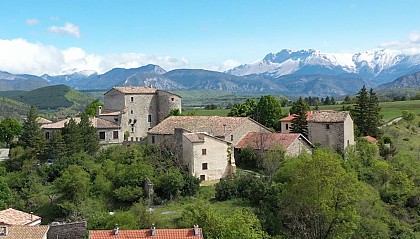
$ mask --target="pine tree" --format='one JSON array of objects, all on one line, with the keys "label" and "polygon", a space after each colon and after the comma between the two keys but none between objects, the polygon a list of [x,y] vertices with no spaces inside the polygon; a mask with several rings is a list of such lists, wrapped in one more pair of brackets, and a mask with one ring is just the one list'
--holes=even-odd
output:
[{"label": "pine tree", "polygon": [[60,130],[53,132],[52,136],[49,141],[48,146],[48,151],[47,158],[57,160],[61,158],[65,155],[66,151],[66,148],[65,143]]},{"label": "pine tree", "polygon": [[355,99],[355,103],[354,108],[352,112],[354,114],[352,114],[357,131],[357,136],[363,136],[368,135],[369,123],[368,111],[369,105],[369,97],[365,85],[363,85],[362,89],[359,91]]},{"label": "pine tree", "polygon": [[71,118],[65,125],[62,130],[62,134],[67,150],[67,155],[70,156],[81,151],[83,151],[83,145],[82,134],[79,126],[73,118]]},{"label": "pine tree", "polygon": [[368,117],[368,123],[369,121],[368,127],[368,135],[375,137],[379,136],[380,132],[379,128],[381,124],[382,116],[380,112],[379,100],[376,94],[373,90],[372,87],[369,92]]},{"label": "pine tree", "polygon": [[309,107],[307,103],[301,98],[303,97],[299,97],[299,98],[294,105],[295,107],[294,112],[297,116],[292,119],[291,128],[290,127],[290,132],[295,133],[300,133],[306,137],[308,137],[308,131],[307,114]]},{"label": "pine tree", "polygon": [[99,138],[98,133],[95,127],[93,127],[91,123],[87,114],[82,114],[81,116],[81,120],[79,124],[80,131],[84,133],[82,133],[83,148],[85,152],[92,155],[96,153],[99,149],[100,147],[99,142]]},{"label": "pine tree", "polygon": [[38,159],[41,159],[44,155],[47,143],[47,141],[37,121],[38,116],[36,107],[32,106],[31,107],[27,115],[27,118],[24,123],[22,133],[18,141],[18,145],[19,145],[26,149],[34,150],[34,153]]}]

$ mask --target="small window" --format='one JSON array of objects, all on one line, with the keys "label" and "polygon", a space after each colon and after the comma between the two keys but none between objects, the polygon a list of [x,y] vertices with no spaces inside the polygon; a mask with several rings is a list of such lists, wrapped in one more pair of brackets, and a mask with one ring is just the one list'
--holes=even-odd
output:
[{"label": "small window", "polygon": [[234,136],[232,135],[231,134],[230,140],[233,141],[234,140]]},{"label": "small window", "polygon": [[138,137],[136,137],[136,141],[138,141]]},{"label": "small window", "polygon": [[208,168],[208,164],[206,163],[202,163],[202,170],[207,170]]},{"label": "small window", "polygon": [[202,149],[202,155],[206,155],[207,154],[206,149]]},{"label": "small window", "polygon": [[50,139],[50,132],[45,132],[45,137],[46,139]]},{"label": "small window", "polygon": [[7,226],[1,226],[0,229],[0,236],[7,236],[8,234],[8,230]]},{"label": "small window", "polygon": [[174,97],[173,98],[172,96],[171,101],[174,101]]},{"label": "small window", "polygon": [[134,133],[134,127],[132,127],[131,130],[132,133]]},{"label": "small window", "polygon": [[285,127],[287,131],[289,129],[289,125],[287,124],[285,126],[287,127]]},{"label": "small window", "polygon": [[114,120],[116,122],[118,122],[119,118],[118,120],[118,117],[115,117]]},{"label": "small window", "polygon": [[105,132],[99,132],[99,136],[100,140],[105,140]]},{"label": "small window", "polygon": [[113,139],[118,139],[119,136],[118,131],[113,131]]},{"label": "small window", "polygon": [[133,110],[131,110],[130,113],[133,114]]},{"label": "small window", "polygon": [[206,179],[205,175],[200,175],[200,179],[201,181],[205,181]]},{"label": "small window", "polygon": [[152,136],[152,144],[155,144],[155,136]]},{"label": "small window", "polygon": [[349,140],[347,140],[347,146],[349,146]]},{"label": "small window", "polygon": [[134,141],[134,137],[131,137],[131,141]]},{"label": "small window", "polygon": [[149,123],[152,122],[152,115],[149,114],[148,117],[148,121]]},{"label": "small window", "polygon": [[131,99],[131,102],[134,102],[134,97],[131,97],[130,101]]},{"label": "small window", "polygon": [[330,125],[328,124],[326,124],[326,129],[329,130],[330,129]]}]

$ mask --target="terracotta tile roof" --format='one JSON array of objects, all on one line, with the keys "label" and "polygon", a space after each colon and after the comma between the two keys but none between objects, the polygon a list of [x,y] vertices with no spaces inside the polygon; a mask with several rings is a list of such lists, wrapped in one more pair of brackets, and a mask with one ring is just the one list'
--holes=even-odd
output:
[{"label": "terracotta tile roof", "polygon": [[308,122],[320,122],[331,123],[344,122],[347,117],[348,115],[349,117],[349,112],[347,111],[329,111],[323,110],[321,111],[313,111],[313,113],[311,117],[309,118]]},{"label": "terracotta tile roof", "polygon": [[0,236],[0,238],[9,239],[43,239],[45,238],[49,228],[49,226],[9,226],[8,229],[8,235],[6,236]]},{"label": "terracotta tile roof", "polygon": [[379,140],[371,136],[367,135],[367,136],[362,137],[367,140],[369,142],[373,143],[377,143],[378,141]]},{"label": "terracotta tile roof", "polygon": [[[108,128],[119,128],[119,127],[116,123],[100,118],[99,118],[93,117],[95,118],[90,118],[90,120],[92,124],[95,128],[103,129]],[[41,128],[46,129],[60,129],[64,127],[70,120],[70,118],[68,118],[54,123],[42,125]],[[82,120],[81,119],[80,117],[76,117],[72,119],[74,119],[76,123],[78,123]]]},{"label": "terracotta tile roof", "polygon": [[156,93],[156,89],[149,87],[145,87],[141,86],[135,87],[131,86],[129,87],[113,87],[113,89],[114,89],[121,92],[125,94],[145,94]]},{"label": "terracotta tile roof", "polygon": [[211,116],[172,116],[167,118],[160,123],[154,127],[148,132],[151,134],[165,134],[169,135],[174,134],[174,128],[181,128],[191,132],[206,132],[211,135],[216,136],[223,136],[227,135],[231,132],[236,128],[245,122],[250,119],[246,117],[233,117]]},{"label": "terracotta tile roof", "polygon": [[112,111],[106,112],[108,111],[103,111],[99,114],[102,116],[102,115],[105,116],[117,116],[122,113],[120,112],[122,111]]},{"label": "terracotta tile roof", "polygon": [[[261,149],[262,145],[264,150],[270,149],[276,145],[280,145],[287,149],[294,141],[300,137],[305,138],[301,134],[297,133],[291,133],[287,134],[281,133],[267,133],[249,132],[236,146],[236,148],[244,148],[249,146],[255,149]],[[306,138],[304,139],[310,144]]]},{"label": "terracotta tile roof", "polygon": [[36,221],[41,220],[41,217],[28,213],[11,208],[10,208],[0,211],[0,223],[10,225],[28,225]]},{"label": "terracotta tile roof", "polygon": [[[293,114],[289,115],[279,120],[282,121],[291,122],[294,118],[298,116],[297,114]],[[311,116],[312,116],[313,112],[314,111],[308,111],[307,114],[307,119],[308,121]],[[332,111],[330,110],[322,110],[325,111]]]},{"label": "terracotta tile roof", "polygon": [[149,238],[152,239],[203,239],[202,232],[201,228],[198,228],[199,233],[198,237],[194,235],[194,229],[156,229],[156,235],[152,236],[152,229],[140,230],[119,230],[118,236],[114,235],[113,230],[93,230],[89,231],[89,239],[137,239]]}]

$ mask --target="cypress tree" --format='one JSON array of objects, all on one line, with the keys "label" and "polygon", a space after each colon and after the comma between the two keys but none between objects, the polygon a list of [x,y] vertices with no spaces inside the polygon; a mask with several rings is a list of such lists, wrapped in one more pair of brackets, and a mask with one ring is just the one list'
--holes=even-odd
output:
[{"label": "cypress tree", "polygon": [[99,141],[99,137],[96,128],[92,125],[88,115],[86,114],[82,114],[81,116],[81,120],[79,124],[80,132],[82,132],[82,137],[83,147],[84,151],[91,155],[95,154],[99,149],[100,148]]},{"label": "cypress tree", "polygon": [[380,109],[378,96],[376,94],[373,90],[372,87],[369,92],[368,116],[368,123],[369,121],[368,128],[368,135],[370,135],[374,137],[378,137],[380,133],[380,132],[379,128],[381,124],[382,116],[380,113]]},{"label": "cypress tree", "polygon": [[48,146],[48,151],[47,155],[48,159],[52,159],[57,160],[61,158],[65,155],[66,151],[66,148],[65,143],[60,130],[53,132],[52,136],[49,141]]},{"label": "cypress tree", "polygon": [[297,116],[296,117],[292,119],[291,125],[290,132],[295,133],[300,133],[306,137],[308,137],[308,131],[307,114],[309,107],[307,103],[301,98],[303,97],[299,97],[299,98],[294,105],[295,107],[294,112]]},{"label": "cypress tree", "polygon": [[82,134],[79,126],[73,118],[71,118],[68,123],[66,123],[62,130],[62,134],[67,150],[67,155],[70,156],[81,151],[83,151],[83,145]]},{"label": "cypress tree", "polygon": [[33,150],[37,158],[40,159],[45,156],[44,154],[46,149],[47,141],[41,129],[39,124],[37,123],[37,119],[38,115],[36,107],[31,106],[26,119],[23,125],[22,133],[18,141],[18,145],[22,146],[24,149],[28,149]]},{"label": "cypress tree", "polygon": [[359,91],[355,99],[355,103],[354,108],[352,113],[355,125],[356,125],[357,135],[358,137],[367,135],[369,127],[368,114],[369,100],[368,93],[366,89],[365,85],[363,85],[362,89]]}]

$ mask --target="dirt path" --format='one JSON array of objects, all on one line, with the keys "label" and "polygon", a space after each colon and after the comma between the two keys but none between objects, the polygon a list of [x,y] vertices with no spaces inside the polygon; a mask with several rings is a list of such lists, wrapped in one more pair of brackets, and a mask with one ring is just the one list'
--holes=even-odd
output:
[{"label": "dirt path", "polygon": [[394,123],[399,122],[402,118],[403,117],[400,117],[396,118],[381,126],[378,128],[381,128],[392,125]]}]

